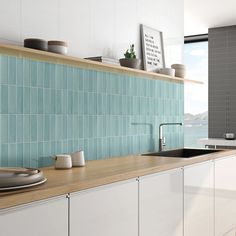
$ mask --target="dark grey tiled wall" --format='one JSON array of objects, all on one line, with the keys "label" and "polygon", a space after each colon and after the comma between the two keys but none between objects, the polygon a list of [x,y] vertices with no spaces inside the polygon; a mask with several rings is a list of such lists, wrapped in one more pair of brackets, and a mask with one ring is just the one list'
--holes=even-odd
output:
[{"label": "dark grey tiled wall", "polygon": [[226,27],[214,28],[209,29],[209,138],[221,138],[224,133],[228,132],[232,132],[236,133],[236,26],[230,26]]}]

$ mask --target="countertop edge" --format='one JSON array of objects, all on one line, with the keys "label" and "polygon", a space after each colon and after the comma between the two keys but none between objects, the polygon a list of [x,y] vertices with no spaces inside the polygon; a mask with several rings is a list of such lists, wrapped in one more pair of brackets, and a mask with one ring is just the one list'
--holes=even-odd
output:
[{"label": "countertop edge", "polygon": [[[0,192],[0,210],[5,210],[5,209],[22,205],[59,196],[81,191],[113,183],[143,176],[167,171],[178,168],[183,168],[190,165],[199,164],[204,162],[226,157],[227,156],[236,155],[236,150],[225,150],[221,152],[194,157],[190,159],[182,158],[174,158],[146,156],[135,155],[96,161],[87,162],[88,166],[86,171],[91,171],[90,175],[94,174],[94,178],[91,177],[80,182],[70,181],[60,184],[60,180],[56,183],[59,184],[54,186],[52,185],[47,187],[47,183],[40,186],[34,187],[31,189],[21,190],[10,192]],[[63,176],[64,173],[69,176],[72,177],[83,171],[82,169],[75,169],[68,175],[69,172],[55,170],[51,167],[42,169],[45,173],[47,178],[48,171],[52,175],[58,175]],[[99,162],[107,163],[107,168],[110,172],[104,176],[96,177],[95,170],[93,173],[93,167]],[[133,170],[131,165],[137,162],[148,166],[141,167]],[[120,164],[119,171],[115,170],[116,173],[112,173],[109,168],[116,166],[116,162]],[[130,171],[128,166],[124,165],[123,171],[122,169],[122,163],[130,163]]]}]

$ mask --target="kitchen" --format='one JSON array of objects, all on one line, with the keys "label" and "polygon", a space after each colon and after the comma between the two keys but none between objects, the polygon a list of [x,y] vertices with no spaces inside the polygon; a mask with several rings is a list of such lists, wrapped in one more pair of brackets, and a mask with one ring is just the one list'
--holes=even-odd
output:
[{"label": "kitchen", "polygon": [[[140,23],[163,32],[165,67],[183,63],[184,33],[184,0],[172,1],[142,1],[132,0],[124,2],[112,1],[67,1],[59,0],[34,2],[27,0],[18,0],[13,3],[5,0],[1,0],[0,42],[0,142],[0,162],[4,176],[10,168],[15,167],[14,176],[23,178],[22,168],[33,168],[26,171],[38,170],[37,173],[25,173],[30,177],[40,176],[41,185],[15,190],[0,191],[0,217],[1,235],[44,235],[144,235],[235,235],[236,224],[235,219],[236,200],[234,196],[236,175],[233,169],[235,154],[234,150],[219,151],[210,149],[200,155],[195,148],[188,155],[186,148],[180,153],[156,155],[158,151],[184,148],[184,89],[192,85],[196,89],[202,89],[202,82],[192,78],[184,78],[87,60],[82,58],[101,56],[108,58],[123,58],[127,48],[134,43],[137,58],[141,59],[143,55],[140,37]],[[68,46],[68,55],[62,55],[22,46],[25,38],[39,38],[47,41],[54,40],[66,41]],[[233,20],[230,24],[209,26],[214,30],[218,27],[234,25]],[[72,157],[71,164],[62,156]],[[218,131],[223,134],[231,131],[227,129]],[[69,168],[61,170],[54,169],[54,165],[59,168]],[[186,155],[191,158],[178,158]]]}]

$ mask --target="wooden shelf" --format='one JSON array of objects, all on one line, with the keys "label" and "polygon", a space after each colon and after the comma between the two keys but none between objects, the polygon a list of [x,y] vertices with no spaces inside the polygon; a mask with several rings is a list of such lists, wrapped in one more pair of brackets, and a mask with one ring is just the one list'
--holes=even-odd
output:
[{"label": "wooden shelf", "polygon": [[165,80],[175,82],[186,82],[198,84],[202,84],[204,82],[187,79],[165,75],[157,73],[150,72],[128,68],[124,67],[97,62],[79,58],[75,57],[62,55],[54,53],[43,51],[27,48],[19,46],[3,44],[0,44],[0,54],[10,55],[20,57],[28,58],[36,60],[45,61],[57,64],[64,64],[77,67],[84,68],[93,69],[103,71],[123,74],[135,76],[148,78],[160,80]]}]

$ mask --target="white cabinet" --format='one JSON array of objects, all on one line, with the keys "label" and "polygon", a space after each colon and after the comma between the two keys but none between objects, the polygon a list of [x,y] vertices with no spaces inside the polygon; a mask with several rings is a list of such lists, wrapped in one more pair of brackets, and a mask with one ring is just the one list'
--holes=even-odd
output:
[{"label": "white cabinet", "polygon": [[136,179],[128,181],[115,183],[86,191],[79,192],[75,194],[71,194],[70,201],[70,228],[71,236],[138,236],[138,183]]},{"label": "white cabinet", "polygon": [[212,161],[202,163],[185,167],[184,170],[184,236],[214,236],[214,162]]},{"label": "white cabinet", "polygon": [[158,173],[160,174],[151,175],[140,178],[139,185],[139,224],[140,236],[182,236],[183,234],[183,173],[182,169],[177,169],[169,171]]},{"label": "white cabinet", "polygon": [[17,236],[15,235],[24,236],[50,236],[54,235],[59,236],[68,236],[68,201],[65,195],[63,197],[37,202],[30,204],[18,207],[0,211],[0,235],[5,236]]},{"label": "white cabinet", "polygon": [[232,157],[227,157],[223,159],[216,160],[215,163],[215,235],[220,236],[224,235],[232,229],[236,227],[236,156],[230,156]]}]

